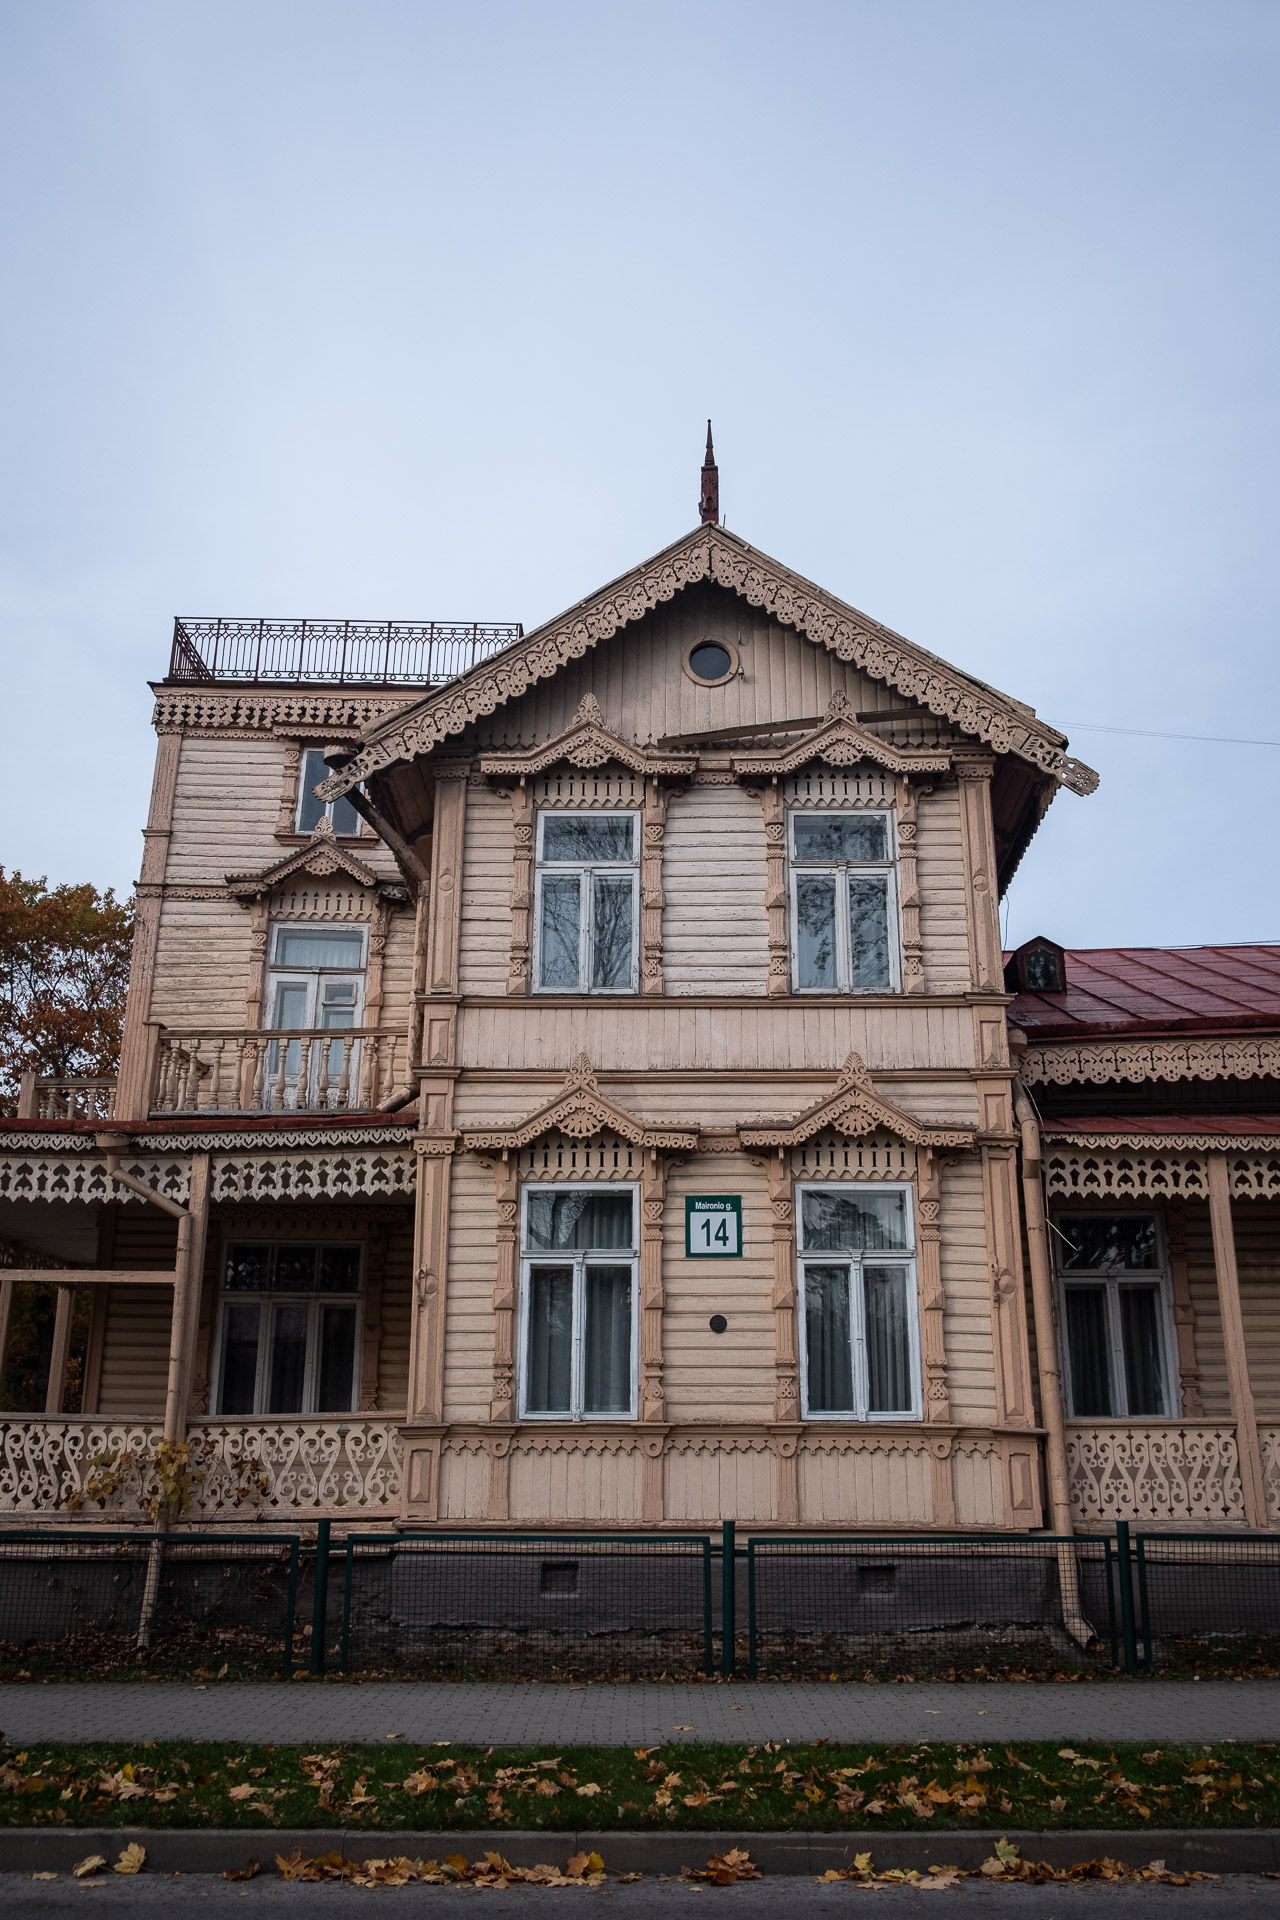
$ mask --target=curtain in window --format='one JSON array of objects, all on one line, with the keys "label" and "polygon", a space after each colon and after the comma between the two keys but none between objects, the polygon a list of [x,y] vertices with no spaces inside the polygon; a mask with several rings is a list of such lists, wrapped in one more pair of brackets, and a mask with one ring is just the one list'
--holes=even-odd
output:
[{"label": "curtain in window", "polygon": [[363,938],[359,932],[295,930],[282,927],[277,936],[275,964],[283,968],[340,968],[360,972],[363,962]]},{"label": "curtain in window", "polygon": [[908,1411],[912,1404],[907,1286],[907,1273],[900,1267],[866,1267],[863,1274],[868,1384],[868,1413],[897,1413]]},{"label": "curtain in window", "polygon": [[585,1278],[584,1377],[583,1408],[587,1414],[626,1414],[631,1408],[631,1271],[630,1267],[587,1267]]},{"label": "curtain in window", "polygon": [[841,1266],[808,1266],[805,1271],[805,1322],[809,1408],[812,1413],[845,1413],[854,1411],[849,1289],[849,1268]]},{"label": "curtain in window", "polygon": [[886,875],[851,875],[849,880],[850,944],[850,983],[853,990],[871,991],[890,988],[888,908],[888,880]]},{"label": "curtain in window", "polygon": [[568,1413],[571,1409],[571,1364],[573,1267],[536,1266],[531,1270],[529,1288],[527,1409],[534,1413]]},{"label": "curtain in window", "polygon": [[835,914],[836,910],[836,883],[834,875],[799,874],[796,879],[797,926],[796,930],[798,983],[801,987],[837,989],[837,974]]},{"label": "curtain in window", "polygon": [[283,1304],[273,1308],[274,1317],[267,1412],[273,1413],[297,1413],[303,1408],[308,1326],[308,1307],[303,1304]]},{"label": "curtain in window", "polygon": [[260,1330],[261,1306],[255,1301],[229,1305],[225,1310],[219,1413],[226,1415],[254,1414]]},{"label": "curtain in window", "polygon": [[527,1198],[526,1227],[528,1247],[537,1250],[629,1250],[633,1244],[633,1210],[631,1193],[597,1193],[589,1191],[540,1190],[531,1187]]},{"label": "curtain in window", "polygon": [[541,886],[540,962],[540,986],[576,991],[579,981],[580,880],[577,875],[544,875]]},{"label": "curtain in window", "polygon": [[353,1382],[356,1346],[356,1312],[353,1307],[325,1306],[321,1309],[320,1344],[315,1403],[317,1412],[348,1412],[352,1410]]},{"label": "curtain in window", "polygon": [[631,985],[632,973],[633,907],[633,883],[631,875],[596,875],[592,879],[592,934],[592,988],[625,989]]},{"label": "curtain in window", "polygon": [[1119,1299],[1129,1414],[1162,1417],[1168,1412],[1164,1388],[1159,1322],[1159,1293],[1152,1287],[1126,1287],[1119,1289]]},{"label": "curtain in window", "polygon": [[1105,1287],[1097,1286],[1071,1286],[1065,1290],[1065,1310],[1072,1393],[1072,1412],[1077,1417],[1110,1417],[1114,1412],[1110,1371]]},{"label": "curtain in window", "polygon": [[807,1250],[874,1251],[908,1250],[906,1195],[900,1190],[877,1193],[850,1193],[806,1190],[801,1197],[802,1246]]}]

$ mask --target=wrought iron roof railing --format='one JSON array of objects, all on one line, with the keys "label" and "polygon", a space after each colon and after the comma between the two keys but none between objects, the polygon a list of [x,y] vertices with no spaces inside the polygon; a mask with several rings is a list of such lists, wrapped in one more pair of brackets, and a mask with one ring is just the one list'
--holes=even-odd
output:
[{"label": "wrought iron roof railing", "polygon": [[521,623],[352,621],[332,620],[200,619],[176,617],[168,679],[179,684],[206,684],[217,681],[241,684],[430,685],[446,682],[524,635]]}]

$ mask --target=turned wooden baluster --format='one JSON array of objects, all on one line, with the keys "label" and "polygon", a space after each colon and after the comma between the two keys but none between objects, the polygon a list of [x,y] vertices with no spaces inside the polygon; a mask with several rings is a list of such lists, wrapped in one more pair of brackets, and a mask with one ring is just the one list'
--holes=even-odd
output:
[{"label": "turned wooden baluster", "polygon": [[327,1110],[329,1105],[330,1076],[329,1069],[331,1043],[322,1041],[321,1045],[319,1069],[316,1092],[316,1106],[322,1110]]},{"label": "turned wooden baluster", "polygon": [[213,1042],[213,1057],[210,1068],[208,1098],[205,1104],[209,1111],[217,1112],[221,1110],[221,1092],[225,1039],[219,1038]]},{"label": "turned wooden baluster", "polygon": [[349,1106],[350,1079],[352,1042],[349,1034],[342,1038],[342,1059],[337,1091],[337,1106],[341,1111]]},{"label": "turned wooden baluster", "polygon": [[277,1048],[277,1068],[273,1081],[271,1100],[271,1107],[274,1112],[284,1110],[285,1098],[288,1041],[282,1038],[275,1043]]},{"label": "turned wooden baluster", "polygon": [[300,1041],[299,1066],[294,1091],[294,1108],[300,1111],[310,1107],[310,1070],[313,1039],[309,1034]]},{"label": "turned wooden baluster", "polygon": [[388,1037],[386,1051],[386,1069],[382,1081],[378,1102],[379,1106],[384,1107],[388,1104],[395,1082],[396,1036],[393,1034]]},{"label": "turned wooden baluster", "polygon": [[232,1111],[244,1111],[245,1042],[243,1038],[237,1038],[233,1043],[233,1060],[231,1090],[233,1102]]},{"label": "turned wooden baluster", "polygon": [[183,1105],[185,1110],[195,1110],[198,1105],[199,1077],[199,1051],[200,1043],[198,1039],[193,1039],[188,1042],[190,1050],[189,1061]]},{"label": "turned wooden baluster", "polygon": [[250,1100],[251,1111],[263,1111],[265,1094],[265,1075],[267,1051],[265,1043],[256,1040],[251,1043],[253,1059],[253,1076]]}]

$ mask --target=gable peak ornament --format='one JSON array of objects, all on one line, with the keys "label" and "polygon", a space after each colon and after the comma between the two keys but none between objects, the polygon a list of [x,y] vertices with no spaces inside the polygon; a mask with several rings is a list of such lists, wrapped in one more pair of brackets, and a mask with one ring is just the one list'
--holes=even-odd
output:
[{"label": "gable peak ornament", "polygon": [[708,418],[705,456],[701,474],[701,488],[699,508],[701,524],[718,524],[720,515],[719,503],[718,472],[714,452],[711,420]]}]

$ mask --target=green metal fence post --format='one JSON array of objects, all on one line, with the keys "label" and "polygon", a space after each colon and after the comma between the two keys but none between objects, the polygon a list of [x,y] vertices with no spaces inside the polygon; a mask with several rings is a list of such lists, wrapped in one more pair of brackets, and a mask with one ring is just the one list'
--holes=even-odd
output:
[{"label": "green metal fence post", "polygon": [[748,1671],[750,1679],[755,1680],[758,1675],[756,1616],[755,1559],[755,1540],[749,1538],[747,1548],[748,1611]]},{"label": "green metal fence post", "polygon": [[736,1662],[736,1556],[735,1521],[725,1520],[722,1529],[722,1649],[721,1672],[727,1677],[734,1675]]},{"label": "green metal fence post", "polygon": [[315,1554],[312,1629],[310,1657],[310,1672],[315,1676],[325,1671],[325,1653],[331,1521],[326,1518],[318,1520]]},{"label": "green metal fence post", "polygon": [[1124,1671],[1128,1674],[1136,1674],[1138,1670],[1132,1558],[1129,1522],[1116,1521],[1116,1544]]},{"label": "green metal fence post", "polygon": [[1154,1659],[1150,1615],[1146,1557],[1144,1537],[1140,1534],[1135,1538],[1138,1590],[1139,1614],[1143,1647],[1143,1662],[1149,1675],[1154,1672]]},{"label": "green metal fence post", "polygon": [[293,1653],[299,1562],[299,1538],[295,1535],[289,1541],[289,1565],[287,1586],[283,1656],[284,1677],[288,1680],[292,1678],[293,1668]]}]

